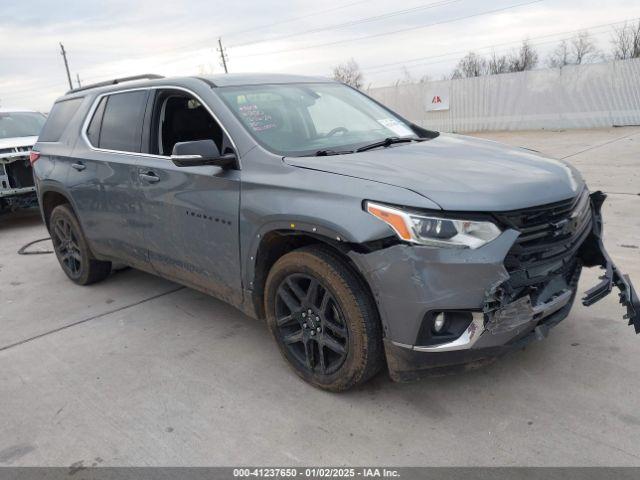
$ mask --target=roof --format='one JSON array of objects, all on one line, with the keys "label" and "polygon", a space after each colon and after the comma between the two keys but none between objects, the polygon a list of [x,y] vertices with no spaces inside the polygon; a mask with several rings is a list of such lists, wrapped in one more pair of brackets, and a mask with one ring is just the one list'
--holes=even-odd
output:
[{"label": "roof", "polygon": [[251,73],[239,73],[237,74],[227,74],[209,75],[200,77],[219,87],[247,85],[274,84],[309,83],[321,83],[334,82],[331,79],[323,77],[308,76],[285,74]]},{"label": "roof", "polygon": [[240,74],[225,74],[198,76],[164,77],[153,74],[146,74],[109,80],[70,90],[55,101],[83,96],[88,91],[99,93],[115,92],[123,88],[142,87],[157,85],[169,84],[183,80],[196,78],[206,82],[215,87],[274,84],[315,83],[334,83],[334,80],[324,77],[320,77],[284,74],[248,73]]}]

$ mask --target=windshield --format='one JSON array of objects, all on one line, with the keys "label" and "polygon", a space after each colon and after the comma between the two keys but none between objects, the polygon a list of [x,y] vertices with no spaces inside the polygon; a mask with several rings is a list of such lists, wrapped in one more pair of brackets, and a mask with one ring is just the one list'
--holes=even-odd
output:
[{"label": "windshield", "polygon": [[4,139],[18,137],[38,136],[45,122],[46,117],[40,113],[30,112],[0,112],[0,139]]},{"label": "windshield", "polygon": [[341,84],[320,83],[316,84],[300,84],[266,85],[218,88],[218,93],[255,139],[270,151],[286,156],[312,155],[319,151],[340,151],[349,150],[391,137],[417,137],[415,133],[407,123],[359,92]]}]

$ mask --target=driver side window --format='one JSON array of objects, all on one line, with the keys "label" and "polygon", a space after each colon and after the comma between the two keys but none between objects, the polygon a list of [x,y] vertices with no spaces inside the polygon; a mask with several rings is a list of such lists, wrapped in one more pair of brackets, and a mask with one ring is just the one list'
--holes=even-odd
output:
[{"label": "driver side window", "polygon": [[157,92],[153,110],[153,117],[151,125],[150,153],[165,156],[170,156],[176,143],[189,141],[210,139],[215,142],[220,152],[226,152],[230,150],[230,146],[220,126],[203,105],[195,98],[187,93],[179,90],[161,90]]}]

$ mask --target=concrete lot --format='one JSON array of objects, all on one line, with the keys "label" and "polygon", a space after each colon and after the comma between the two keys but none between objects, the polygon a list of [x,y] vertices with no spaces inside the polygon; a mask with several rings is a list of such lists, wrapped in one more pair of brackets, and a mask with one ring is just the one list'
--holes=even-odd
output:
[{"label": "concrete lot", "polygon": [[[16,252],[24,243],[48,236],[37,214],[27,213],[0,218],[0,465],[195,465],[274,464],[505,465],[640,465],[640,339],[621,317],[623,313],[614,294],[589,309],[577,305],[568,319],[557,327],[549,337],[482,370],[408,384],[393,384],[383,373],[361,389],[340,395],[323,393],[298,380],[282,360],[265,326],[212,298],[132,269],[118,272],[101,284],[80,288],[67,280],[53,255],[18,256]],[[566,158],[583,171],[592,189],[602,189],[611,194],[604,209],[609,253],[640,284],[640,127],[592,131],[488,133],[481,136],[541,150],[549,155]],[[598,272],[585,271],[580,285],[583,290],[595,283]]]}]

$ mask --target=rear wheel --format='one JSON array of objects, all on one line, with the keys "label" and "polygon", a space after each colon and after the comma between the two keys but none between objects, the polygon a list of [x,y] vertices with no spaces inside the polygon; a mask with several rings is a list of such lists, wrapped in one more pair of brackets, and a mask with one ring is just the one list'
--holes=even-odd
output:
[{"label": "rear wheel", "polygon": [[382,335],[376,308],[369,293],[361,281],[338,255],[326,248],[311,246],[288,253],[279,259],[270,271],[265,288],[265,309],[270,330],[275,338],[282,354],[298,375],[313,385],[327,390],[336,391],[346,390],[367,380],[377,373],[383,364]]},{"label": "rear wheel", "polygon": [[64,272],[72,281],[80,285],[88,285],[105,279],[111,271],[111,262],[98,261],[91,253],[79,223],[75,215],[69,205],[63,204],[54,208],[50,217],[49,228],[55,253]]}]

